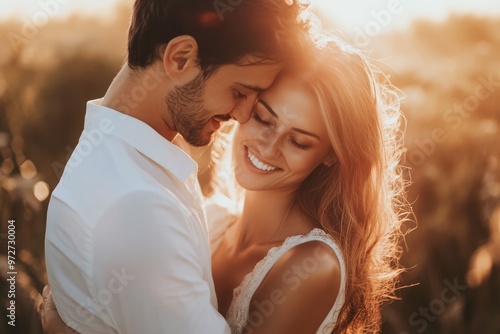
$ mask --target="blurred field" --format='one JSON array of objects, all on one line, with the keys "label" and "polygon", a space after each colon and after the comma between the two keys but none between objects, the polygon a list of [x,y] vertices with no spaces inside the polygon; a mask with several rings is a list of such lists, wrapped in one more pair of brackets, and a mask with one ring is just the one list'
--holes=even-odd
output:
[{"label": "blurred field", "polygon": [[[406,94],[402,106],[407,120],[405,165],[409,167],[412,184],[409,189],[409,199],[413,204],[418,227],[407,236],[402,264],[408,269],[403,278],[399,294],[401,300],[388,305],[383,312],[384,320],[383,333],[469,333],[500,334],[500,19],[453,15],[444,23],[420,21],[414,23],[410,29],[372,37],[364,47],[385,71],[390,72],[393,82]],[[8,219],[16,219],[16,262],[18,274],[16,301],[17,309],[17,325],[14,331],[6,325],[6,308],[0,309],[0,333],[39,333],[31,310],[32,300],[47,282],[44,266],[43,247],[48,192],[55,187],[63,167],[76,144],[82,128],[86,101],[101,97],[124,59],[129,10],[126,6],[119,6],[114,14],[103,20],[89,17],[73,16],[62,21],[52,21],[26,35],[17,21],[0,22],[0,187],[1,267],[0,298],[6,306],[7,291],[5,262]],[[23,37],[14,41],[6,37],[13,33]],[[416,225],[409,223],[406,228],[413,229]]]}]

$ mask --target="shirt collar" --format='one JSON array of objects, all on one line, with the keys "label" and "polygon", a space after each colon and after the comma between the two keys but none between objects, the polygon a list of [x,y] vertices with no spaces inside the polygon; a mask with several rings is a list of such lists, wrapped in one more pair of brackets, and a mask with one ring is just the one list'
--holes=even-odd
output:
[{"label": "shirt collar", "polygon": [[85,118],[85,131],[98,131],[118,137],[133,147],[138,151],[170,172],[183,183],[186,181],[190,174],[197,171],[197,164],[188,154],[156,132],[155,130],[145,123],[138,119],[112,109],[100,105],[101,100],[95,100],[87,102],[87,110]]}]

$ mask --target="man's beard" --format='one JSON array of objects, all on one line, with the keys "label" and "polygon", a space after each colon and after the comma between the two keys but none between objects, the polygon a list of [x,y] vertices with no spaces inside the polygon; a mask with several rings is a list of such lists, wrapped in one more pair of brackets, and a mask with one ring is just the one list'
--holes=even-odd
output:
[{"label": "man's beard", "polygon": [[209,121],[206,117],[210,115],[210,112],[204,109],[203,93],[207,79],[202,72],[190,82],[180,87],[177,87],[167,95],[166,102],[171,118],[175,130],[179,132],[189,144],[198,147],[208,145],[211,141],[211,135],[207,137],[203,137],[202,131]]}]

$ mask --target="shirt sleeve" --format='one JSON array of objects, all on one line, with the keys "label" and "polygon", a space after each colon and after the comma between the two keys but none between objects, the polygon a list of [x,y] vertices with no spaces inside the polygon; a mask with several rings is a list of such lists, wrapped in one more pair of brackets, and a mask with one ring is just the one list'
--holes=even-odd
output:
[{"label": "shirt sleeve", "polygon": [[149,333],[153,334],[164,333],[230,333],[227,323],[212,304],[210,284],[204,275],[203,261],[207,261],[206,257],[200,257],[200,247],[205,244],[200,240],[203,236],[200,232],[201,226],[195,226],[198,222],[174,198],[170,199],[152,193],[144,192],[129,195],[119,200],[100,220],[94,230],[97,236],[94,251],[94,286],[91,290],[95,292],[94,300],[96,312],[105,312],[118,333],[124,334]]}]

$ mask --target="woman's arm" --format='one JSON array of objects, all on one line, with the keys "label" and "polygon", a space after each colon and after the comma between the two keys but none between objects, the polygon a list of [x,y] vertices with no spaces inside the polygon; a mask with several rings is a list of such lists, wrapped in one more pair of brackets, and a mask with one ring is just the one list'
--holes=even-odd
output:
[{"label": "woman's arm", "polygon": [[43,331],[46,334],[78,334],[78,333],[66,325],[61,318],[58,312],[55,304],[52,298],[51,291],[48,284],[43,290],[42,295],[43,301],[39,308]]},{"label": "woman's arm", "polygon": [[339,291],[341,276],[340,266],[336,255],[328,246],[321,242],[308,242],[293,248],[278,260],[257,290],[252,299],[249,311],[250,316],[244,333],[260,334],[271,333],[275,334],[296,333],[315,333],[328,315],[333,306]]}]

